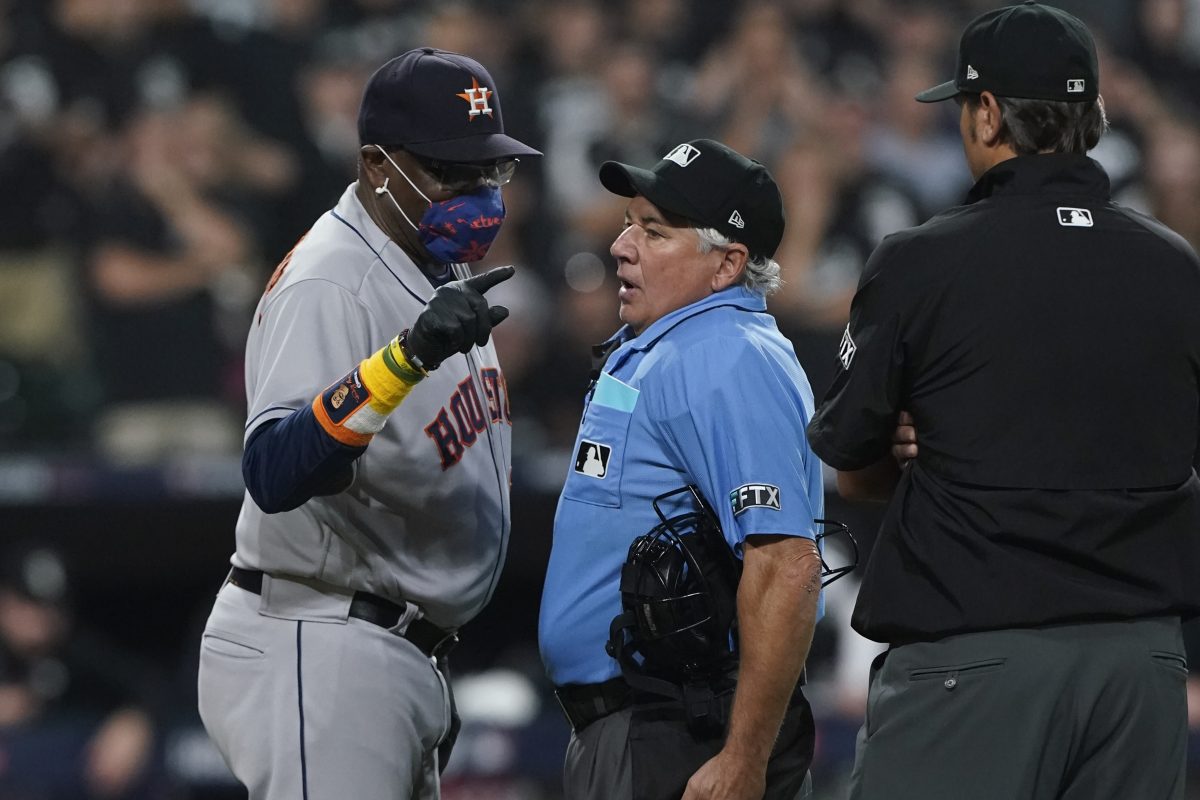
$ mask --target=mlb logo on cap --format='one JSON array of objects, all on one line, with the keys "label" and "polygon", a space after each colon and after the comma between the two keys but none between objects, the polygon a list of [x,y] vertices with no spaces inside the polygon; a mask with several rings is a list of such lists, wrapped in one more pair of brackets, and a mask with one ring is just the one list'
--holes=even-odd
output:
[{"label": "mlb logo on cap", "polygon": [[714,140],[696,139],[675,146],[650,170],[612,161],[603,162],[600,171],[601,182],[610,192],[627,197],[643,196],[660,209],[717,231],[735,242],[745,244],[751,258],[773,256],[782,238],[784,223],[782,197],[774,180],[763,165]]},{"label": "mlb logo on cap", "polygon": [[677,146],[668,153],[664,158],[677,164],[681,167],[686,167],[700,155],[700,150],[689,144],[685,143]]},{"label": "mlb logo on cap", "polygon": [[1083,93],[1085,90],[1085,79],[1071,79],[1067,81],[1067,89],[1068,93]]}]

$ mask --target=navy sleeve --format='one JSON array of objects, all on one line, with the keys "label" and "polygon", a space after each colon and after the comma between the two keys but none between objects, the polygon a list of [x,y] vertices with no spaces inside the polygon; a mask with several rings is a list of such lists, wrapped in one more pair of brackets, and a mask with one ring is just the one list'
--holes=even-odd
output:
[{"label": "navy sleeve", "polygon": [[254,431],[246,444],[242,460],[243,477],[250,494],[258,506],[266,513],[277,513],[294,509],[313,497],[338,493],[348,487],[353,479],[353,462],[366,451],[366,447],[351,447],[336,441],[321,429],[309,405],[285,417],[265,422]]}]

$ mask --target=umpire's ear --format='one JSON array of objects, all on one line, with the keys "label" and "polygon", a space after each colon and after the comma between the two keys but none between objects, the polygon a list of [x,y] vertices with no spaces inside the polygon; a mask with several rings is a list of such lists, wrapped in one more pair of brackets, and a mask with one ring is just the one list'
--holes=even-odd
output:
[{"label": "umpire's ear", "polygon": [[714,292],[720,291],[736,284],[742,279],[749,256],[747,247],[741,243],[735,242],[713,252],[720,254],[721,260],[712,278],[711,287]]}]

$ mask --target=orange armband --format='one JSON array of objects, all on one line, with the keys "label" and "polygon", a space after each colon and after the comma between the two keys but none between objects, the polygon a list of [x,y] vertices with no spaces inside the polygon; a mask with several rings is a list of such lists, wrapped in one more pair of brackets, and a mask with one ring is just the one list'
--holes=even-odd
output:
[{"label": "orange armband", "polygon": [[405,353],[398,336],[374,354],[360,363],[358,367],[313,399],[313,413],[324,431],[341,443],[358,447],[365,446],[374,434],[383,428],[389,415],[401,404],[412,388],[426,376],[426,372],[414,366]]}]

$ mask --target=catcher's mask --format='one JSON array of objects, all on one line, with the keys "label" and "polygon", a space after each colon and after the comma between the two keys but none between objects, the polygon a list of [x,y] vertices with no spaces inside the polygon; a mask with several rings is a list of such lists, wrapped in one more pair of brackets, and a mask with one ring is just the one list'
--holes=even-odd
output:
[{"label": "catcher's mask", "polygon": [[[637,672],[677,681],[688,681],[728,670],[736,661],[736,594],[743,564],[725,541],[716,514],[693,484],[657,496],[651,503],[661,523],[632,542],[622,571],[620,585],[623,613],[613,619],[606,651],[620,662],[624,673]],[[846,534],[854,553],[852,563],[831,569],[822,558],[822,586],[851,571],[857,563],[857,546],[846,525],[826,520],[813,520],[825,528],[816,538],[818,543],[828,535]],[[666,500],[688,494],[694,510],[667,518],[662,508]],[[642,656],[640,665],[633,657],[633,651]]]}]

